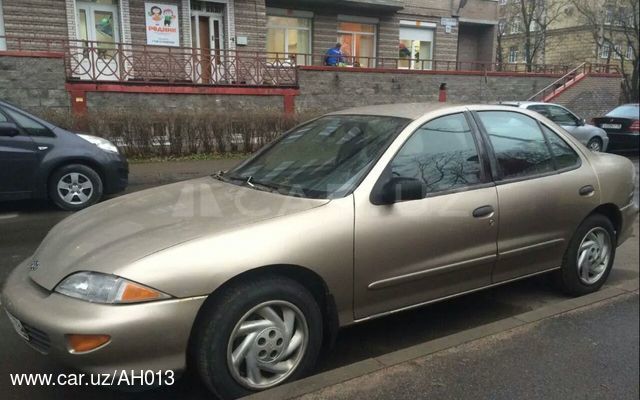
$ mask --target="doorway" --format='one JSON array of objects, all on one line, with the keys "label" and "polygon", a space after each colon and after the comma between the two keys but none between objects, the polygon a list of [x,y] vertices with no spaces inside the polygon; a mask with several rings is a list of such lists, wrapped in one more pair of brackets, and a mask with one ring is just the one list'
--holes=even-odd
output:
[{"label": "doorway", "polygon": [[73,57],[78,64],[75,69],[80,77],[89,77],[93,80],[113,80],[118,78],[117,45],[119,38],[118,7],[116,2],[108,3],[101,3],[83,2],[77,1],[76,6],[77,13],[76,17],[78,29],[77,33],[79,42]]},{"label": "doorway", "polygon": [[223,63],[224,37],[223,24],[223,14],[197,11],[192,10],[191,15],[191,23],[193,47],[196,49],[197,59],[197,63],[195,70],[197,75],[195,80],[201,83],[216,83],[220,80],[223,73],[222,65]]}]

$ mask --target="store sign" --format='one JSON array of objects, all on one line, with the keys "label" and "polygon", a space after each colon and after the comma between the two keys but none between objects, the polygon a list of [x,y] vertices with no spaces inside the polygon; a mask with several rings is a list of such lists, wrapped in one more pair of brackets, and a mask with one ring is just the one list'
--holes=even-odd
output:
[{"label": "store sign", "polygon": [[145,3],[146,28],[147,44],[151,45],[172,46],[179,46],[178,10],[178,5],[171,5],[155,3]]}]

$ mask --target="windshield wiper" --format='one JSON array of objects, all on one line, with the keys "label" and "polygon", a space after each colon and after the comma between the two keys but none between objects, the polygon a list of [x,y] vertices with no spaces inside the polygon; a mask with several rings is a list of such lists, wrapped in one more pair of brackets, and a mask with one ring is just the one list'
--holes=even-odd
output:
[{"label": "windshield wiper", "polygon": [[221,171],[214,175],[214,177],[225,182],[236,182],[241,184],[241,185],[250,187],[254,189],[264,191],[297,197],[306,197],[305,191],[301,189],[298,191],[293,190],[289,187],[270,182],[257,181],[252,175],[246,176],[239,176],[227,175]]}]

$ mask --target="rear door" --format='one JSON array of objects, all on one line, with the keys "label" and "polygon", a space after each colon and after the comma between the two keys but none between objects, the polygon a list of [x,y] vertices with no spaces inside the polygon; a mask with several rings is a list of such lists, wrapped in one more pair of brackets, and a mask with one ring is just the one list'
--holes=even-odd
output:
[{"label": "rear door", "polygon": [[[8,136],[0,136],[0,196],[7,198],[18,197],[23,197],[31,193],[33,189],[34,180],[33,178],[39,162],[39,158],[37,146],[30,136],[28,136],[26,131],[21,130],[20,134],[12,137]],[[14,122],[3,112],[0,108],[0,122]]]},{"label": "rear door", "polygon": [[496,283],[560,267],[568,243],[580,222],[599,204],[599,197],[597,181],[591,166],[579,156],[579,152],[553,130],[539,123],[536,119],[519,112],[481,110],[474,114],[482,129],[495,159],[494,172],[500,209],[498,244],[498,258],[491,279]]}]

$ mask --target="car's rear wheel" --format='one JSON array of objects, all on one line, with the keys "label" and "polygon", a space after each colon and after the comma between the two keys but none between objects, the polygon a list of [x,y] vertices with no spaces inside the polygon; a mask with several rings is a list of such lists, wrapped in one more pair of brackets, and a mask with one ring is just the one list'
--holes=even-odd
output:
[{"label": "car's rear wheel", "polygon": [[616,248],[616,236],[614,228],[611,222],[606,216],[599,214],[593,214],[583,221],[571,241],[563,262],[562,268],[557,275],[557,280],[562,290],[570,295],[582,295],[599,290],[605,282],[611,270],[614,261]]},{"label": "car's rear wheel", "polygon": [[597,137],[593,137],[595,138],[591,138],[587,144],[587,146],[591,151],[596,152],[601,152],[603,144],[601,139]]},{"label": "car's rear wheel", "polygon": [[270,277],[227,288],[203,309],[194,333],[193,350],[195,364],[202,379],[213,393],[223,398],[235,398],[276,386],[286,381],[294,380],[310,372],[313,368],[321,347],[322,339],[322,316],[316,300],[304,287],[295,281],[282,277]]},{"label": "car's rear wheel", "polygon": [[88,166],[80,164],[70,164],[57,169],[51,176],[48,183],[49,197],[57,206],[64,210],[71,211],[77,211],[85,208],[98,202],[102,196],[103,190],[103,186],[102,181],[98,173]]}]

